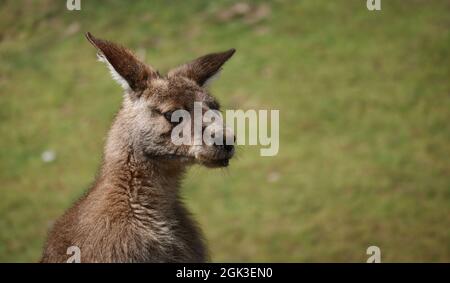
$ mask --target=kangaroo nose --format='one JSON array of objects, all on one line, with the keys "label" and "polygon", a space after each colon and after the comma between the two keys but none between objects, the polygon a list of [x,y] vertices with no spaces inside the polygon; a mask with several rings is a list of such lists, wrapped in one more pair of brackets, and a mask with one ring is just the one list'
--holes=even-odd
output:
[{"label": "kangaroo nose", "polygon": [[224,145],[224,150],[228,152],[232,152],[234,148],[234,145]]},{"label": "kangaroo nose", "polygon": [[230,153],[231,152],[234,150],[234,144],[236,140],[235,136],[233,134],[233,143],[231,144],[227,144],[227,140],[226,136],[224,136],[223,141],[223,146],[224,150]]}]

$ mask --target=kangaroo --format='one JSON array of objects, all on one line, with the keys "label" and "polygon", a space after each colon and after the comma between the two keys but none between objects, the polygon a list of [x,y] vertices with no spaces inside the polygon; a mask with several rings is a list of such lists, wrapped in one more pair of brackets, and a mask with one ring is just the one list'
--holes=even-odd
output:
[{"label": "kangaroo", "polygon": [[[234,53],[235,49],[206,55],[173,69],[163,76],[152,67],[142,62],[129,50],[119,45],[106,40],[98,39],[88,32],[85,37],[97,50],[98,59],[107,65],[113,77],[124,89],[124,95],[121,107],[114,120],[108,134],[101,167],[93,185],[51,228],[44,249],[41,262],[65,262],[69,259],[68,248],[72,246],[79,248],[81,262],[201,262],[210,261],[202,233],[179,197],[180,183],[189,165],[198,164],[210,167],[227,167],[234,153],[234,146],[229,144],[184,144],[176,145],[171,138],[172,129],[180,123],[171,120],[172,112],[182,109],[192,114],[196,102],[202,102],[202,111],[219,110],[219,104],[209,93],[206,87],[207,82],[220,71],[221,67]],[[234,134],[221,122],[222,137],[229,137]]]}]

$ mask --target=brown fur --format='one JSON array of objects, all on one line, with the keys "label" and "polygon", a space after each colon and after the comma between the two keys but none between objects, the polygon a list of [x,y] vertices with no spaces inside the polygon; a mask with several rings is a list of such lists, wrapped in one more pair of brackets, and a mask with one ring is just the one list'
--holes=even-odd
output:
[{"label": "brown fur", "polygon": [[81,252],[81,262],[202,262],[208,260],[207,250],[200,231],[183,204],[179,196],[179,187],[187,166],[197,163],[212,167],[226,166],[234,151],[222,146],[205,146],[185,145],[175,146],[169,138],[173,125],[164,117],[164,113],[182,108],[192,113],[194,101],[202,101],[208,107],[217,108],[218,104],[203,86],[208,78],[215,74],[235,50],[207,55],[175,69],[164,78],[151,67],[139,61],[129,50],[110,42],[98,39],[88,33],[87,38],[109,62],[117,73],[128,83],[129,87],[125,92],[123,104],[116,117],[109,132],[104,152],[103,163],[95,183],[82,198],[75,203],[62,217],[58,219],[49,233],[41,262],[66,262],[69,257],[66,250],[71,246],[78,246]]}]

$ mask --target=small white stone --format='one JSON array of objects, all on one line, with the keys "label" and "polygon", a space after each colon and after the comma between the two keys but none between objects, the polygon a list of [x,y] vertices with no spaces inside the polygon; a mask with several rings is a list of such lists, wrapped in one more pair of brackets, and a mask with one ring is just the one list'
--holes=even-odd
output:
[{"label": "small white stone", "polygon": [[41,156],[42,161],[46,163],[49,163],[55,160],[56,156],[55,152],[52,150],[47,150],[43,152]]}]

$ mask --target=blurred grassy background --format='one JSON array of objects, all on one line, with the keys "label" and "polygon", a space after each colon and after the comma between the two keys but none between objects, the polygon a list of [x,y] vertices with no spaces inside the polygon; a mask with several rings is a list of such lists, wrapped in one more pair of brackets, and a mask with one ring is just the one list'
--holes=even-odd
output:
[{"label": "blurred grassy background", "polygon": [[[163,71],[205,53],[235,47],[238,51],[211,88],[226,109],[280,109],[280,151],[276,157],[260,157],[258,147],[242,147],[228,170],[211,172],[198,166],[191,169],[182,189],[189,207],[201,224],[209,242],[213,261],[344,261],[363,262],[367,259],[366,248],[372,244],[381,247],[382,261],[450,261],[450,33],[450,1],[382,0],[382,12],[368,12],[365,0],[333,1],[131,1],[81,1],[82,11],[67,11],[64,1],[11,1],[0,0],[0,261],[38,261],[49,224],[70,206],[92,182],[100,162],[105,135],[121,99],[121,89],[110,77],[104,65],[96,62],[95,52],[82,35],[87,30],[100,37],[122,43],[146,57],[146,61]],[[43,163],[41,153],[50,149],[56,153],[55,162]]]}]

